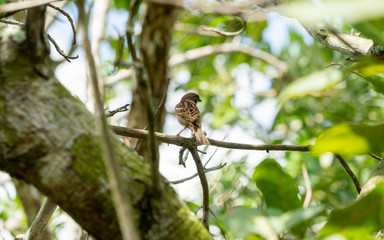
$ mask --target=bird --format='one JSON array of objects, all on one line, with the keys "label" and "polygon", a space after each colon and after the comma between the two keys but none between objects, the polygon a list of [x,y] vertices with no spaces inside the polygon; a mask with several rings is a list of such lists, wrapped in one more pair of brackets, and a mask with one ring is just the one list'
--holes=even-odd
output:
[{"label": "bird", "polygon": [[206,137],[202,129],[201,124],[201,115],[199,110],[197,106],[197,102],[201,102],[199,95],[193,92],[189,92],[182,97],[180,101],[175,107],[176,118],[180,124],[185,127],[175,136],[179,136],[186,128],[188,128],[193,131],[195,136],[197,145],[210,145],[210,143]]}]

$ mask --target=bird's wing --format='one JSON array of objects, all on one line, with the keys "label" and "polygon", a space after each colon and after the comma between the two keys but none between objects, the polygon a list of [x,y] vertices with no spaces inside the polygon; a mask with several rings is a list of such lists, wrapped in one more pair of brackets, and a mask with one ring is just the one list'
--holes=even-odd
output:
[{"label": "bird's wing", "polygon": [[200,114],[199,110],[196,105],[193,102],[189,101],[183,101],[176,105],[175,110],[176,114],[180,117],[191,123],[196,123],[200,118]]}]

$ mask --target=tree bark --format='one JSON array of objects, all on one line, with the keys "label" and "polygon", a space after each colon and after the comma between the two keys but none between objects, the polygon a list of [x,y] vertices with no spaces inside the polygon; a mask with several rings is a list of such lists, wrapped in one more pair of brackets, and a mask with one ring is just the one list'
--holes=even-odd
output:
[{"label": "tree bark", "polygon": [[[140,58],[144,65],[145,71],[149,79],[154,107],[157,108],[167,90],[168,74],[168,66],[169,52],[172,38],[173,26],[180,10],[179,8],[173,5],[161,4],[155,2],[149,1],[147,3],[147,9],[143,23],[143,30],[140,37]],[[145,112],[145,107],[142,102],[140,97],[143,93],[143,91],[139,84],[133,92],[131,110],[128,119],[128,127],[133,128],[139,128],[143,129],[148,122]],[[155,131],[161,131],[164,124],[166,113],[165,108],[163,105],[159,110],[155,120]],[[137,152],[141,155],[146,155],[147,149],[146,142],[141,142]]]},{"label": "tree bark", "polygon": [[[30,42],[25,31],[21,30],[15,34],[0,37],[0,170],[8,172],[11,176],[22,179],[31,184],[57,204],[84,228],[97,239],[122,239],[113,207],[111,196],[103,163],[99,132],[96,128],[95,118],[86,109],[83,104],[74,97],[57,81],[50,67],[52,63],[44,50],[37,47],[48,47],[40,42],[36,43]],[[134,208],[133,218],[139,229],[142,239],[211,239],[209,234],[198,220],[178,198],[176,194],[166,181],[162,179],[161,184],[164,191],[161,199],[152,194],[150,186],[150,172],[148,164],[142,161],[136,153],[127,148],[115,137],[113,144],[121,166],[120,170],[124,180],[125,190],[130,202]],[[38,41],[41,35],[33,33],[34,41]],[[35,52],[40,53],[36,58]]]}]

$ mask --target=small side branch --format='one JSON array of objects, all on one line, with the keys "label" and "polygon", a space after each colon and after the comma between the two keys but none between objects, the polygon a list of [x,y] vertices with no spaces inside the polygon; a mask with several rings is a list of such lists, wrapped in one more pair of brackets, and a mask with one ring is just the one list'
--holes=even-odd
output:
[{"label": "small side branch", "polygon": [[113,116],[117,113],[121,112],[125,112],[129,110],[128,106],[130,106],[130,104],[127,104],[123,105],[123,106],[111,111],[110,110],[108,114],[105,114],[105,117],[108,118]]},{"label": "small side branch", "polygon": [[348,165],[342,157],[341,155],[337,154],[335,154],[336,158],[337,158],[352,180],[358,193],[358,195],[361,191],[361,187],[357,178],[353,172],[349,167]]},{"label": "small side branch", "polygon": [[[173,184],[179,184],[185,182],[194,178],[199,175],[197,174],[199,173],[196,173],[189,177],[178,180],[168,182],[170,183]],[[204,168],[204,172],[206,173],[220,169],[224,167],[225,165],[226,167],[226,163],[222,164],[220,164],[220,165],[209,168]]]},{"label": "small side branch", "polygon": [[73,37],[72,45],[75,45],[76,43],[76,31],[75,26],[73,20],[69,14],[65,11],[59,7],[56,6],[50,3],[49,2],[48,6],[56,10],[62,14],[67,18],[70,23],[72,30],[74,36]]},{"label": "small side branch", "polygon": [[230,37],[232,37],[241,34],[246,28],[247,23],[245,19],[240,16],[239,18],[242,20],[243,24],[242,28],[239,30],[234,32],[230,32],[222,31],[216,28],[205,26],[202,27],[202,29],[206,31],[210,31],[214,32],[223,36]]},{"label": "small side branch", "polygon": [[47,36],[50,42],[55,46],[56,50],[66,61],[71,62],[70,60],[78,59],[79,55],[77,55],[73,57],[66,55],[63,50],[61,50],[59,46],[53,38],[48,34],[47,35]]},{"label": "small side branch", "polygon": [[209,211],[210,213],[209,206],[209,192],[208,183],[207,179],[205,175],[204,167],[198,154],[197,149],[196,147],[190,147],[192,148],[188,148],[188,149],[191,153],[196,165],[197,170],[200,180],[202,186],[203,194],[203,217],[202,222],[207,229],[209,230]]},{"label": "small side branch", "polygon": [[46,197],[38,213],[33,221],[33,222],[25,235],[19,235],[14,239],[21,240],[37,240],[41,239],[42,236],[41,236],[48,223],[48,222],[51,217],[57,206],[57,205],[52,202]]}]

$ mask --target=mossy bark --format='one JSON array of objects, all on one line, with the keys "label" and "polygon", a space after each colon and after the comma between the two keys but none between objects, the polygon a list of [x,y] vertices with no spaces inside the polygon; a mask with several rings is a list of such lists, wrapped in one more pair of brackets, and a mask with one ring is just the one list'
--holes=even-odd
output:
[{"label": "mossy bark", "polygon": [[[28,51],[28,38],[21,42],[14,39],[24,33],[20,32],[5,38],[0,36],[0,169],[33,185],[74,218],[80,225],[97,239],[122,239],[114,211],[108,183],[103,163],[100,145],[100,134],[97,128],[94,116],[87,111],[83,104],[70,94],[56,79],[51,68],[51,63],[47,55],[36,58],[32,51]],[[134,209],[133,218],[137,225],[143,239],[211,239],[210,235],[198,220],[179,199],[174,191],[164,179],[161,183],[164,190],[161,198],[153,195],[150,186],[150,167],[134,152],[124,146],[118,139],[114,139],[115,150],[120,162],[126,193]]]}]

